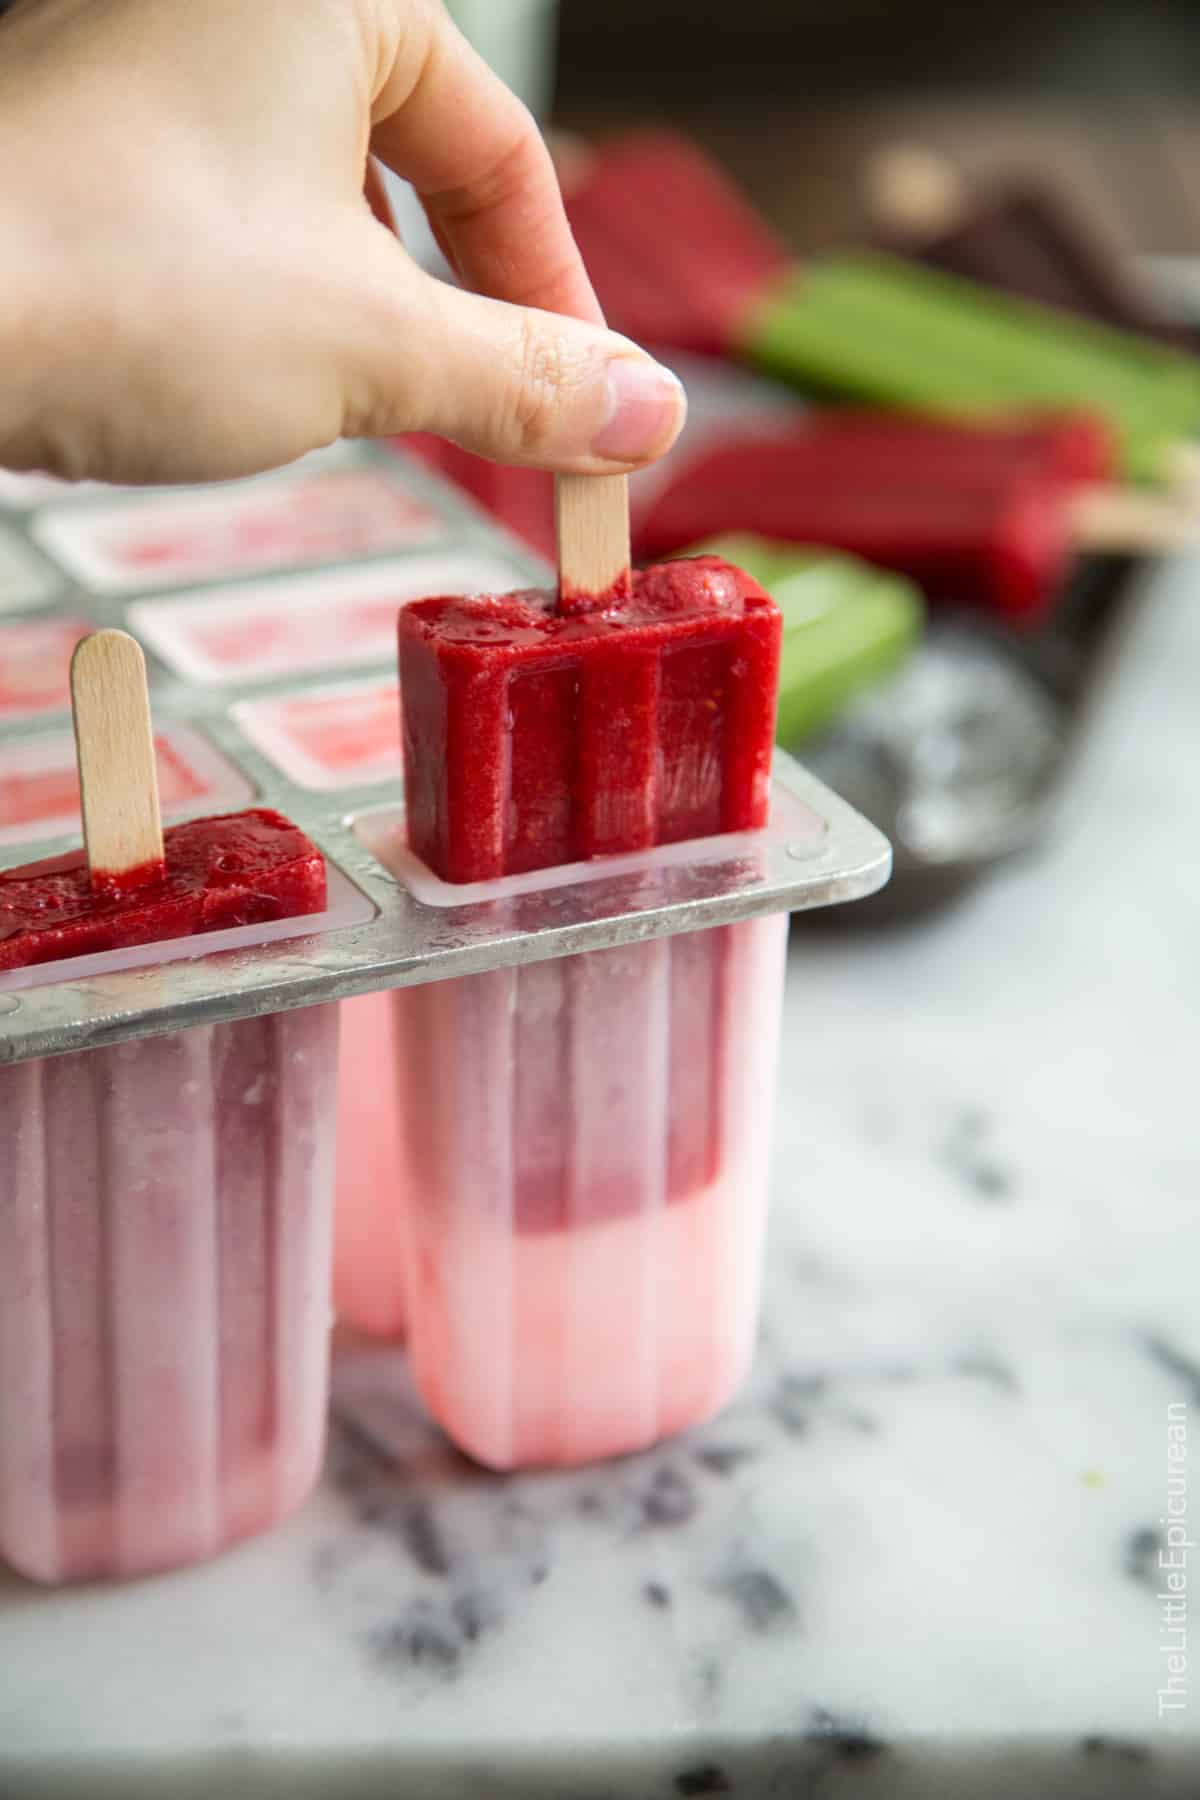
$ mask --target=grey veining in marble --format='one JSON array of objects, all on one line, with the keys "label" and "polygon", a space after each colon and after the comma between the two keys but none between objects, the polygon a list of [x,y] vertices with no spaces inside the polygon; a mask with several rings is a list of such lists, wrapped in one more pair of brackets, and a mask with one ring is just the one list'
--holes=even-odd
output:
[{"label": "grey veining in marble", "polygon": [[979,1800],[1200,1795],[1200,1691],[1170,1730],[1155,1712],[1162,1672],[1159,1552],[1166,1509],[1166,1406],[1186,1402],[1200,1446],[1198,1024],[1200,1017],[1200,571],[1181,564],[1158,577],[1078,771],[1060,838],[935,920],[882,935],[798,928],[791,952],[765,1320],[758,1366],[743,1398],[710,1426],[654,1453],[602,1469],[505,1479],[471,1469],[419,1418],[392,1352],[343,1355],[326,1481],[307,1511],[274,1537],[201,1570],[124,1589],[55,1595],[0,1582],[0,1796],[413,1796],[417,1800],[669,1800],[690,1795]]}]

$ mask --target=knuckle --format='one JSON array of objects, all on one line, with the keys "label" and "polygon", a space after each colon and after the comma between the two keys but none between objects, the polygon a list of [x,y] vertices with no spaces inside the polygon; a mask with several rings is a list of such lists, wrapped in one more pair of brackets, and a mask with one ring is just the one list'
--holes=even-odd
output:
[{"label": "knuckle", "polygon": [[534,459],[549,446],[554,432],[558,411],[568,379],[569,361],[561,334],[532,319],[521,320],[514,378],[508,401],[511,436],[522,454]]}]

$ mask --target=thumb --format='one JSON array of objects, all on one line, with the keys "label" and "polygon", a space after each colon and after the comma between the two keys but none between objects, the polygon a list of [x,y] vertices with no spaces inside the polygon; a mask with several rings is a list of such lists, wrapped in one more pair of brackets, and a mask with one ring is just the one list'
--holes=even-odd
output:
[{"label": "thumb", "polygon": [[543,467],[566,473],[618,473],[654,460],[674,443],[686,417],[686,400],[680,380],[626,338],[595,325],[552,313],[516,306],[457,289],[422,272],[397,243],[368,221],[370,257],[354,270],[354,302],[347,310],[351,339],[345,353],[346,435],[381,436],[411,431],[430,431],[494,461]]}]

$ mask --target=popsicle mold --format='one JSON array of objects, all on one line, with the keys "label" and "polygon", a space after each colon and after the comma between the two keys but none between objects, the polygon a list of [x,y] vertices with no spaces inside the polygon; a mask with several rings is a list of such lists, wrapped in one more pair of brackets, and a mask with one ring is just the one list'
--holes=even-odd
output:
[{"label": "popsicle mold", "polygon": [[322,1449],[327,1382],[337,1009],[329,1004],[0,1068],[0,1557],[43,1583],[137,1575],[197,1561],[280,1520],[303,1500],[316,1476]]},{"label": "popsicle mold", "polygon": [[[219,1023],[0,1066],[0,1557],[45,1583],[141,1574],[194,1562],[276,1522],[299,1503],[315,1478],[322,1445],[327,1380],[338,1015],[333,1005]],[[316,917],[327,904],[327,865],[314,844],[280,813],[260,809],[178,825],[165,832],[163,864],[105,877],[78,853],[0,875],[0,967],[10,981],[145,954],[145,982],[163,979],[153,964],[196,934],[269,929],[283,919]]]},{"label": "popsicle mold", "polygon": [[767,1191],[786,914],[403,990],[395,998],[402,1106],[404,1277],[414,1379],[431,1412],[462,1449],[492,1468],[571,1464],[635,1450],[702,1420],[726,1403],[747,1371],[753,1347]]}]

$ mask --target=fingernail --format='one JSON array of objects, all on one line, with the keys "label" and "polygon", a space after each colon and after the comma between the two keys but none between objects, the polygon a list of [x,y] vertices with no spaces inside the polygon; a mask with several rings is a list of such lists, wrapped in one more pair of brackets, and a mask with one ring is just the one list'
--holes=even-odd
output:
[{"label": "fingernail", "polygon": [[677,436],[686,416],[686,399],[682,383],[668,370],[647,357],[621,356],[609,361],[606,373],[610,407],[606,422],[592,444],[593,454],[617,462],[639,462],[664,452]]}]

